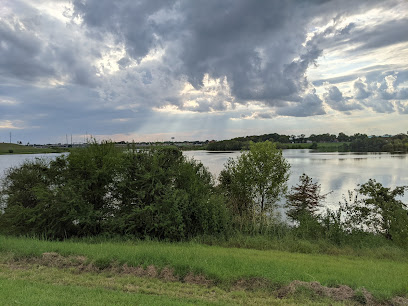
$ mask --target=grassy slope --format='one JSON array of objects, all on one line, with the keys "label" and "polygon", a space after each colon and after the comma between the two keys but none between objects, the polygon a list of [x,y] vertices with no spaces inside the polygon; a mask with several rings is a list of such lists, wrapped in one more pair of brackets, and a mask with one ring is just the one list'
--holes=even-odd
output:
[{"label": "grassy slope", "polygon": [[84,255],[94,262],[103,264],[114,261],[135,266],[141,265],[146,266],[153,264],[158,267],[169,266],[175,268],[176,275],[184,275],[191,271],[202,274],[214,280],[221,287],[229,286],[235,281],[242,278],[261,277],[268,279],[274,283],[286,284],[293,280],[317,281],[324,285],[332,285],[341,284],[348,285],[355,289],[364,287],[373,293],[377,298],[389,298],[398,294],[408,295],[408,262],[355,257],[291,253],[271,250],[267,251],[227,248],[194,244],[146,242],[128,243],[117,243],[107,242],[99,244],[88,244],[81,242],[56,242],[40,241],[32,239],[12,238],[0,236],[0,253],[10,252],[17,256],[39,256],[45,252],[55,252],[65,255]]},{"label": "grassy slope", "polygon": [[[61,149],[47,149],[37,148],[21,145],[6,143],[0,143],[0,154],[25,154],[46,153],[54,153],[63,152],[63,150]],[[13,150],[13,153],[10,153],[9,150]]]},{"label": "grassy slope", "polygon": [[85,272],[79,273],[74,270],[53,268],[33,265],[29,266],[9,266],[5,264],[0,264],[0,300],[3,305],[13,305],[17,304],[30,305],[140,305],[207,305],[212,304],[223,305],[227,304],[232,305],[240,304],[247,305],[295,305],[306,302],[315,305],[338,304],[327,298],[311,296],[306,294],[289,297],[283,300],[276,298],[265,290],[252,291],[234,290],[226,290],[216,287],[209,287],[186,283],[165,281],[158,279],[145,277],[141,278],[133,275],[118,275],[107,272],[99,273]]},{"label": "grassy slope", "polygon": [[60,283],[55,284],[51,284],[42,280],[24,280],[14,278],[10,279],[4,278],[0,275],[0,300],[3,305],[188,305],[197,304],[198,301],[193,299],[184,301],[180,299],[163,296],[152,295],[149,293],[144,293],[130,294],[129,292],[110,289],[98,284],[90,286],[86,284],[69,285]]}]

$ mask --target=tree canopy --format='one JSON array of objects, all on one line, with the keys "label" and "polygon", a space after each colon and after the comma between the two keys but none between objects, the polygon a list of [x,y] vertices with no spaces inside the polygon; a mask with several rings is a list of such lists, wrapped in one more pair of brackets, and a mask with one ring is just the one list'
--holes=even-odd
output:
[{"label": "tree canopy", "polygon": [[219,179],[221,187],[224,191],[226,196],[229,200],[229,204],[235,215],[252,219],[260,217],[262,221],[265,217],[273,217],[275,206],[287,189],[287,182],[289,175],[290,165],[282,155],[282,151],[277,149],[275,144],[268,141],[260,143],[250,143],[250,147],[249,151],[245,151],[236,159],[229,159],[224,170],[221,171]]},{"label": "tree canopy", "polygon": [[225,233],[229,223],[229,216],[223,199],[215,191],[213,178],[206,168],[200,163],[185,158],[179,150],[175,149],[136,150],[118,151],[111,142],[101,144],[93,143],[86,148],[77,150],[51,161],[37,160],[25,162],[22,166],[9,169],[3,184],[0,205],[4,212],[0,214],[0,229],[8,234],[37,235],[58,239],[105,234],[110,235],[129,235],[142,238],[149,237],[162,239],[179,240],[199,235]]}]

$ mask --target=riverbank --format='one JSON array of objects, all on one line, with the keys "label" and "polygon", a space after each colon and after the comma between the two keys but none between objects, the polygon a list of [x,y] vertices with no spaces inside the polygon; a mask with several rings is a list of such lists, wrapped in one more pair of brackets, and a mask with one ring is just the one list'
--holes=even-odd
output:
[{"label": "riverbank", "polygon": [[[327,304],[329,300],[341,300],[333,288],[342,288],[346,303],[363,302],[370,298],[377,301],[390,300],[399,296],[406,299],[408,295],[408,262],[402,258],[384,259],[361,256],[311,254],[294,253],[274,250],[259,250],[211,246],[195,243],[172,243],[145,241],[114,242],[107,240],[94,243],[75,241],[55,242],[32,239],[0,236],[0,299],[4,300],[16,288],[25,287],[31,296],[50,298],[56,303],[66,301],[62,292],[71,292],[75,295],[80,294],[91,301],[98,291],[102,296],[114,297],[126,304],[130,302],[172,304],[194,303],[249,304],[294,304],[306,301]],[[16,294],[17,300],[30,298]],[[46,296],[38,292],[42,290],[48,292]]]},{"label": "riverbank", "polygon": [[13,154],[33,154],[54,153],[60,153],[69,151],[68,147],[67,149],[60,148],[37,148],[29,146],[15,144],[9,143],[0,143],[0,155]]}]

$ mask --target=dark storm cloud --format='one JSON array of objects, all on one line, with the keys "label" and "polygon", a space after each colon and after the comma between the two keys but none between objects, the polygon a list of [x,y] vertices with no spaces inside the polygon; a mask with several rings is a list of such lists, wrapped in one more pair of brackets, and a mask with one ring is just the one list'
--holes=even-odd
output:
[{"label": "dark storm cloud", "polygon": [[15,20],[10,18],[10,20],[0,19],[0,74],[4,76],[27,80],[32,80],[43,77],[47,77],[55,75],[55,69],[43,60],[47,56],[47,52],[44,49],[43,43],[35,34],[35,32],[25,29],[22,24],[19,23]]},{"label": "dark storm cloud", "polygon": [[401,29],[408,29],[408,17],[407,19],[395,20],[390,21],[375,26],[368,30],[366,29],[354,30],[350,38],[350,43],[358,43],[361,45],[355,50],[358,51],[370,49],[375,49],[388,46],[399,43],[406,42],[408,41],[408,32]]},{"label": "dark storm cloud", "polygon": [[90,34],[103,40],[104,33],[110,33],[114,34],[117,42],[123,42],[129,55],[139,61],[147,55],[149,51],[160,46],[161,42],[161,38],[157,36],[171,32],[171,25],[169,21],[165,26],[154,20],[154,14],[162,12],[166,13],[167,10],[171,9],[175,1],[169,0],[141,1],[123,1],[101,0],[88,0],[86,1],[78,0],[73,1],[77,14],[81,15],[87,25],[92,29],[98,29]]},{"label": "dark storm cloud", "polygon": [[[267,110],[256,115],[257,119],[280,116],[311,116],[324,114],[323,102],[313,87],[328,81],[332,83],[357,80],[351,92],[339,99],[334,93],[329,93],[325,102],[334,108],[346,112],[358,108],[356,102],[379,111],[390,111],[396,100],[402,101],[398,110],[403,114],[407,92],[404,88],[408,73],[400,67],[373,67],[368,71],[355,71],[338,79],[318,80],[312,84],[307,77],[307,72],[328,51],[347,44],[356,44],[350,50],[350,56],[356,56],[362,51],[406,41],[406,19],[376,25],[369,29],[353,22],[341,23],[346,17],[367,11],[371,8],[388,8],[402,1],[298,1],[294,0],[282,1],[215,0],[201,1],[175,0],[72,0],[72,11],[69,7],[62,15],[69,18],[65,20],[52,8],[60,1],[53,2],[50,11],[42,11],[29,1],[11,0],[5,2],[5,9],[0,8],[0,120],[21,120],[26,127],[47,126],[59,133],[68,126],[77,131],[90,130],[93,125],[101,134],[136,131],[144,124],[155,109],[169,107],[198,113],[231,111],[238,107],[260,105]],[[334,24],[305,42],[310,32],[329,23]],[[220,84],[202,82],[207,77],[220,80]],[[184,91],[187,82],[194,86],[194,90]]]},{"label": "dark storm cloud", "polygon": [[299,61],[292,60],[300,54],[301,49],[299,38],[304,37],[307,18],[301,19],[288,18],[289,15],[301,15],[300,10],[290,1],[266,1],[258,3],[247,1],[223,1],[221,6],[219,1],[194,2],[186,1],[181,4],[185,18],[186,35],[180,38],[180,42],[177,46],[180,60],[182,58],[181,71],[196,88],[202,85],[203,74],[207,73],[214,78],[226,76],[231,86],[232,93],[238,101],[246,102],[252,100],[263,101],[267,104],[273,105],[275,100],[297,98],[298,93],[303,91],[305,85],[304,72],[316,53],[316,49],[306,50]]},{"label": "dark storm cloud", "polygon": [[[139,61],[151,51],[160,48],[165,48],[164,60],[172,64],[170,74],[179,78],[186,76],[188,81],[196,88],[201,88],[204,74],[209,74],[213,78],[227,78],[236,102],[245,104],[249,101],[261,101],[266,105],[274,106],[282,100],[291,101],[301,101],[300,95],[304,93],[310,84],[305,75],[309,66],[314,64],[323,51],[312,42],[306,46],[302,46],[307,33],[307,24],[314,18],[317,11],[333,17],[337,15],[338,6],[332,4],[328,1],[264,1],[260,2],[228,0],[224,1],[98,1],[94,0],[82,1],[74,1],[76,15],[80,15],[91,30],[92,36],[104,32],[113,34],[118,42],[124,43],[129,56]],[[343,13],[365,9],[374,2],[356,3],[348,0],[348,7]],[[354,25],[350,25],[340,30],[345,35],[352,31]]]},{"label": "dark storm cloud", "polygon": [[322,115],[326,113],[322,105],[322,100],[317,96],[315,92],[313,92],[306,95],[300,102],[291,104],[291,105],[285,107],[281,107],[277,109],[276,114],[284,116],[305,117],[313,116],[318,115]]},{"label": "dark storm cloud", "polygon": [[63,133],[85,134],[86,130],[90,133],[97,130],[107,134],[124,133],[136,130],[148,120],[148,115],[152,111],[147,109],[140,109],[137,111],[133,111],[126,109],[117,109],[113,105],[105,104],[99,99],[99,95],[94,91],[82,86],[74,85],[43,89],[39,89],[35,87],[26,87],[22,90],[21,88],[0,86],[0,92],[7,92],[18,101],[29,101],[29,103],[25,103],[3,104],[0,97],[0,120],[9,120],[17,118],[25,122],[25,127],[39,129],[44,126],[44,122],[53,127],[53,133],[65,134]]},{"label": "dark storm cloud", "polygon": [[371,93],[368,89],[368,88],[367,84],[362,81],[363,80],[357,79],[359,80],[355,81],[353,85],[354,89],[354,97],[359,100],[368,98],[371,94]]},{"label": "dark storm cloud", "polygon": [[330,86],[327,90],[327,92],[323,95],[324,97],[325,102],[333,109],[344,112],[347,114],[351,114],[350,111],[354,110],[358,110],[362,109],[361,105],[357,104],[358,103],[348,102],[349,98],[344,97],[340,90],[335,86]]},{"label": "dark storm cloud", "polygon": [[98,46],[81,40],[78,35],[70,31],[70,27],[34,8],[21,1],[12,2],[14,10],[0,19],[0,76],[6,79],[6,83],[25,82],[29,84],[36,82],[48,83],[52,81],[60,81],[93,87],[97,85],[96,69],[90,64],[90,60],[101,56]]},{"label": "dark storm cloud", "polygon": [[[356,25],[356,22],[350,22],[344,26],[344,19],[360,9],[364,9],[367,11],[371,8],[375,7],[386,11],[391,9],[395,6],[404,2],[402,1],[365,1],[358,4],[351,4],[349,7],[344,1],[342,8],[338,8],[338,14],[334,17],[329,13],[326,18],[332,17],[331,21],[332,25],[328,26],[324,31],[315,33],[311,40],[322,48],[334,50],[343,45],[353,46],[346,51],[350,54],[358,52],[385,47],[408,41],[408,35],[405,30],[408,26],[408,18],[404,18],[395,20],[387,20],[366,26]],[[336,4],[336,1],[332,1],[331,4]],[[354,9],[358,10],[353,12]]]}]

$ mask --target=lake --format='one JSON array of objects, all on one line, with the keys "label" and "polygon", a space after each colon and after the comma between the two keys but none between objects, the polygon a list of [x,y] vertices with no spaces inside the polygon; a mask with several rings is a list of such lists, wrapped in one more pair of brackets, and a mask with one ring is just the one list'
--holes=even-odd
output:
[{"label": "lake", "polygon": [[[348,190],[352,190],[357,187],[357,184],[362,184],[366,182],[371,178],[375,179],[386,187],[404,186],[408,186],[408,154],[372,153],[366,154],[354,153],[313,153],[309,150],[284,150],[283,155],[291,165],[291,172],[288,184],[289,187],[298,184],[299,180],[299,176],[305,173],[316,181],[321,184],[322,193],[327,193],[333,191],[328,196],[326,200],[326,205],[332,209],[336,208],[343,195],[347,194]],[[236,158],[241,152],[226,153],[228,152],[214,153],[206,151],[185,151],[184,154],[188,157],[201,161],[215,176],[218,176],[228,158]],[[3,176],[4,170],[12,166],[17,166],[27,159],[44,158],[54,158],[60,154],[7,155],[0,155],[0,176]],[[402,200],[406,203],[408,202],[408,192]]]},{"label": "lake", "polygon": [[[331,192],[327,197],[325,203],[329,208],[336,209],[343,195],[347,195],[348,191],[356,188],[358,184],[362,184],[366,182],[371,178],[381,183],[386,187],[408,186],[408,154],[372,153],[350,153],[348,152],[314,153],[307,149],[303,150],[283,150],[283,156],[287,159],[291,166],[288,187],[299,184],[299,177],[304,173],[320,184],[322,193],[327,193]],[[240,152],[225,153],[213,153],[205,151],[186,151],[184,154],[202,162],[213,174],[217,176],[223,168],[223,164],[230,158],[235,158],[240,155]],[[408,191],[402,199],[406,204],[408,201]]]}]

